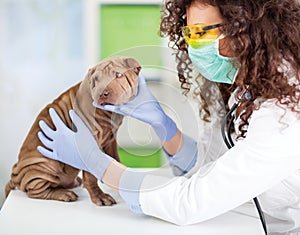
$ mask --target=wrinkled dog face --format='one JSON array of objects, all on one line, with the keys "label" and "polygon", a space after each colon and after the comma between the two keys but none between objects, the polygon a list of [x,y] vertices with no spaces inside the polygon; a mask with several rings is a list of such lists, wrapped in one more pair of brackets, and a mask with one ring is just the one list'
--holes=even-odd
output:
[{"label": "wrinkled dog face", "polygon": [[115,56],[102,61],[97,65],[90,69],[87,76],[90,82],[90,86],[92,94],[93,101],[99,105],[111,104],[118,105],[125,103],[129,101],[134,98],[137,94],[138,86],[138,75],[141,69],[140,65],[135,59],[121,56]]}]

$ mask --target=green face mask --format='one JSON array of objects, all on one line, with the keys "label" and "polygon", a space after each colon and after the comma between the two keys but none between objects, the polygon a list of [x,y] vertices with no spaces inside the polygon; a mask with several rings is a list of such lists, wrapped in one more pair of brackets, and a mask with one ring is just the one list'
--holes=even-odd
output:
[{"label": "green face mask", "polygon": [[219,42],[220,36],[219,38],[202,47],[196,49],[189,46],[188,51],[189,56],[193,64],[202,76],[211,81],[221,83],[233,84],[235,78],[239,68],[234,67],[232,63],[232,59],[227,57],[221,56],[219,53]]}]

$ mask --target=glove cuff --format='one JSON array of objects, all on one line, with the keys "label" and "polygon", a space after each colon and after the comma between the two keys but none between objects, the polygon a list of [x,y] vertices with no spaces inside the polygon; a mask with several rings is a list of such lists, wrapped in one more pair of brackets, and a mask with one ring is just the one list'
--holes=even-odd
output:
[{"label": "glove cuff", "polygon": [[86,165],[90,173],[94,174],[102,183],[102,179],[103,175],[107,168],[110,164],[113,159],[114,161],[114,159],[103,152],[97,147],[92,148],[88,155],[86,159]]},{"label": "glove cuff", "polygon": [[179,176],[187,173],[188,172],[196,165],[198,154],[197,142],[192,138],[184,134],[183,135],[183,144],[180,150],[175,155],[171,156],[165,151],[164,152],[167,157],[169,161],[169,163],[173,170],[174,175]]},{"label": "glove cuff", "polygon": [[161,141],[165,142],[168,141],[174,137],[177,132],[177,128],[176,124],[170,117],[166,115],[165,118],[165,120],[161,123],[152,123],[152,127]]},{"label": "glove cuff", "polygon": [[120,179],[119,188],[119,192],[121,197],[123,198],[130,209],[132,211],[139,214],[143,213],[139,200],[140,193],[140,189],[145,176],[146,176],[146,172],[143,172],[135,171],[129,168],[127,168],[122,175]]}]

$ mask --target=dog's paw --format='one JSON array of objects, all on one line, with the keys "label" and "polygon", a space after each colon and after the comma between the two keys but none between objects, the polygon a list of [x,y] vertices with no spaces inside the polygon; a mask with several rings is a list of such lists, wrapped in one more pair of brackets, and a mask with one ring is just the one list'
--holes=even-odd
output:
[{"label": "dog's paw", "polygon": [[39,199],[56,200],[60,201],[69,202],[76,201],[78,198],[77,194],[76,194],[72,191],[66,189],[58,188],[50,188],[41,192],[36,193],[36,190],[31,190],[27,191],[27,195],[31,198]]},{"label": "dog's paw", "polygon": [[114,204],[116,204],[116,202],[114,198],[108,194],[104,193],[100,193],[92,196],[91,197],[92,202],[99,206],[110,206]]},{"label": "dog's paw", "polygon": [[66,191],[61,192],[63,191],[57,192],[56,197],[57,200],[62,201],[69,202],[76,201],[78,198],[77,193],[76,195],[73,191],[65,190]]}]

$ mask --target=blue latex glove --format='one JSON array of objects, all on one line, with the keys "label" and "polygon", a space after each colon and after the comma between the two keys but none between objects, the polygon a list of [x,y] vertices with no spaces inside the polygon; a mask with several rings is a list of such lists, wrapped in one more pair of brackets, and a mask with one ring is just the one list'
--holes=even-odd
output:
[{"label": "blue latex glove", "polygon": [[48,149],[41,146],[36,147],[39,152],[46,157],[63,162],[78,169],[90,172],[100,180],[102,179],[103,174],[110,163],[114,159],[101,151],[98,146],[96,141],[90,131],[77,114],[72,110],[68,111],[73,123],[78,130],[75,132],[68,128],[60,118],[54,109],[50,107],[49,113],[55,126],[56,130],[51,129],[44,121],[40,121],[39,124],[43,132],[38,132],[38,136],[41,141]]},{"label": "blue latex glove", "polygon": [[174,121],[165,113],[156,99],[148,88],[145,81],[143,76],[140,72],[138,78],[139,86],[138,93],[136,97],[132,100],[122,105],[107,105],[101,106],[93,103],[94,106],[108,111],[115,112],[126,116],[130,116],[139,120],[146,123],[150,124],[154,130],[161,141],[167,141],[171,139],[175,135],[177,131],[177,127]]}]

